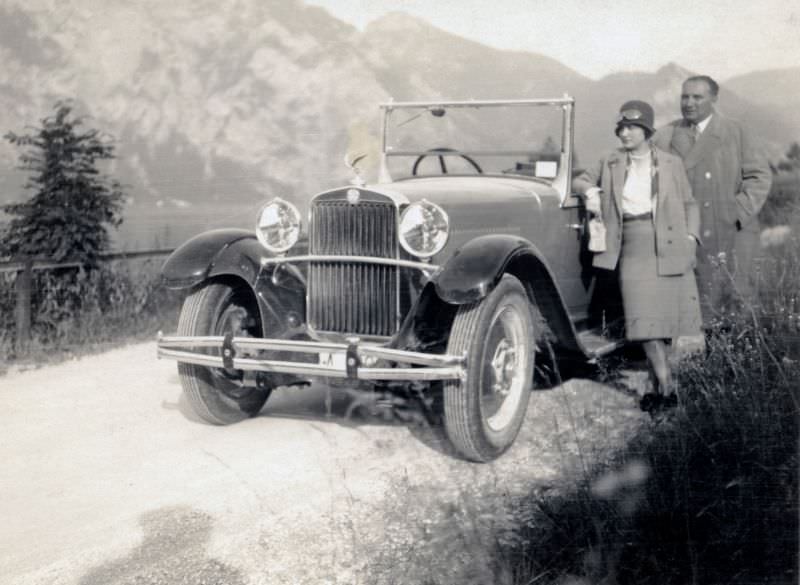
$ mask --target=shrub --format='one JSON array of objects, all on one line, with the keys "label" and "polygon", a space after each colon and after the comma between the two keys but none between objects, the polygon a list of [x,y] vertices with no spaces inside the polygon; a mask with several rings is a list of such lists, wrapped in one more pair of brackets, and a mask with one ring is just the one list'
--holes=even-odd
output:
[{"label": "shrub", "polygon": [[759,214],[759,218],[765,226],[785,225],[791,223],[793,215],[800,211],[800,171],[796,170],[789,172],[780,172],[774,175],[771,189],[764,206]]}]

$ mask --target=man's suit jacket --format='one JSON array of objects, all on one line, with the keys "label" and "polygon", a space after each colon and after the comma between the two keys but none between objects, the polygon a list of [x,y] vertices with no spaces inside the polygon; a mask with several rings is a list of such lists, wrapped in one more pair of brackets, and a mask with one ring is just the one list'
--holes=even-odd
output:
[{"label": "man's suit jacket", "polygon": [[[656,145],[682,157],[694,196],[699,206],[702,229],[703,246],[699,248],[696,274],[705,326],[709,326],[717,313],[725,308],[734,291],[746,296],[751,296],[755,259],[759,252],[760,223],[757,216],[765,201],[771,186],[772,174],[765,156],[750,134],[738,123],[715,112],[696,142],[692,141],[689,125],[683,120],[678,120],[658,130],[654,138]],[[735,288],[731,286],[730,276],[734,278]]]},{"label": "man's suit jacket", "polygon": [[772,177],[769,165],[762,151],[754,142],[751,136],[738,122],[726,118],[715,111],[708,125],[694,144],[688,123],[683,120],[677,120],[658,130],[653,141],[658,147],[681,157],[695,198],[700,208],[704,248],[701,253],[716,255],[719,251],[729,253],[733,250],[736,233],[742,230],[757,232],[759,225],[757,217],[770,189]]},{"label": "man's suit jacket", "polygon": [[[694,263],[694,248],[689,239],[690,234],[699,240],[699,213],[688,183],[685,170],[679,158],[663,151],[658,151],[658,195],[655,205],[655,217],[654,222],[656,239],[657,267],[659,275],[683,275]],[[600,187],[602,217],[606,227],[606,251],[594,254],[593,263],[595,267],[612,270],[616,268],[620,255],[622,240],[622,192],[624,184],[626,164],[626,153],[621,149],[612,153],[592,168],[586,170],[572,182],[574,191],[584,196],[591,187]]]}]

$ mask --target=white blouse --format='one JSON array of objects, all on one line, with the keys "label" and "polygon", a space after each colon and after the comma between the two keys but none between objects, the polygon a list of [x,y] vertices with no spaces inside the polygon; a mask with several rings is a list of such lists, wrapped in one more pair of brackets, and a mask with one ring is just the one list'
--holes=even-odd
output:
[{"label": "white blouse", "polygon": [[630,155],[631,163],[622,191],[622,210],[624,214],[637,215],[653,211],[651,171],[651,156],[649,152],[643,155]]}]

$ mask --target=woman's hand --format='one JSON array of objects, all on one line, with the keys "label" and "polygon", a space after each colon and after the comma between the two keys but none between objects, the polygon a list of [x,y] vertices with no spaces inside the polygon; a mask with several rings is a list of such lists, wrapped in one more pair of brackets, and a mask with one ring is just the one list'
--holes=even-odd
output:
[{"label": "woman's hand", "polygon": [[602,190],[598,188],[593,189],[589,189],[586,194],[585,199],[585,209],[591,214],[595,216],[602,216],[600,194]]}]

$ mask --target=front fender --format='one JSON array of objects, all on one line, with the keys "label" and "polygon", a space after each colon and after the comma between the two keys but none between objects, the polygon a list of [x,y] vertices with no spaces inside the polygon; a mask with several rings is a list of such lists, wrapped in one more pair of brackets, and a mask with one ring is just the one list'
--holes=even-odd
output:
[{"label": "front fender", "polygon": [[577,339],[577,334],[553,275],[542,255],[530,242],[520,237],[501,235],[487,235],[475,238],[456,252],[432,280],[437,296],[443,301],[452,305],[459,305],[476,302],[490,293],[505,273],[515,275],[523,284],[545,320],[562,345],[570,349],[583,351]]},{"label": "front fender", "polygon": [[[274,265],[262,267],[261,260],[271,255],[250,231],[236,229],[222,229],[203,233],[187,241],[169,257],[162,268],[162,277],[166,287],[177,289],[195,287],[207,281],[242,281],[251,286],[261,319],[262,330],[266,336],[277,338],[288,338],[305,332],[303,325],[305,310],[305,289],[302,275],[291,270],[276,270]],[[302,251],[305,247],[305,242],[300,242],[296,247]]]},{"label": "front fender", "polygon": [[494,287],[505,272],[505,267],[519,254],[533,254],[543,263],[540,256],[531,243],[520,237],[500,235],[488,235],[475,238],[459,249],[432,279],[438,296],[448,303],[459,305],[474,302],[486,296]]},{"label": "front fender", "polygon": [[189,288],[198,285],[209,277],[226,274],[238,276],[252,285],[255,281],[260,268],[260,260],[266,253],[251,231],[240,229],[219,229],[200,234],[190,239],[172,253],[165,262],[161,271],[163,282],[166,287],[173,289]]}]

